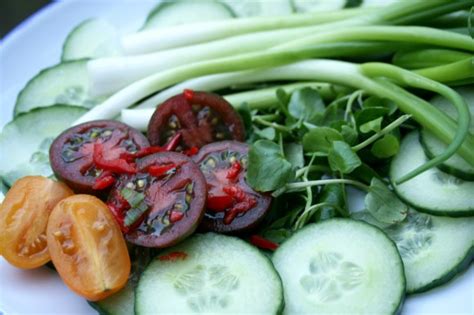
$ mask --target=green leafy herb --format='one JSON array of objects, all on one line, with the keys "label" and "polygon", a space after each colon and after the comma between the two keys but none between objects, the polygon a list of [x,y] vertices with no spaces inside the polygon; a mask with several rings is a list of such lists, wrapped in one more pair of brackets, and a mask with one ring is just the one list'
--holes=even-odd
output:
[{"label": "green leafy herb", "polygon": [[241,105],[237,107],[237,111],[241,117],[242,119],[242,121],[247,132],[251,130],[252,128],[252,115],[249,107],[247,103],[242,103]]},{"label": "green leafy herb", "polygon": [[371,150],[372,154],[378,158],[388,158],[393,156],[397,154],[399,150],[399,141],[397,137],[391,134],[387,134],[382,138],[378,140],[372,145]]},{"label": "green leafy herb", "polygon": [[380,222],[392,224],[401,222],[405,219],[408,211],[408,207],[396,197],[396,195],[380,180],[376,178],[373,178],[370,185],[368,193],[365,198],[365,204],[366,208],[372,216]]},{"label": "green leafy herb", "polygon": [[334,141],[330,150],[328,154],[328,159],[330,167],[333,171],[337,171],[346,174],[350,173],[356,168],[361,165],[361,161],[358,156],[346,142],[342,141]]},{"label": "green leafy herb", "polygon": [[346,142],[351,145],[355,144],[356,143],[358,138],[358,134],[356,130],[352,127],[347,125],[343,125],[342,127],[341,125],[341,134]]},{"label": "green leafy herb", "polygon": [[304,88],[294,92],[291,96],[289,102],[288,106],[288,110],[291,116],[299,120],[306,121],[316,124],[320,123],[321,120],[325,111],[325,107],[324,102],[321,97],[319,93],[315,90],[311,88]]},{"label": "green leafy herb", "polygon": [[371,121],[375,120],[388,114],[390,109],[383,107],[378,106],[380,107],[368,107],[358,111],[355,114],[355,118],[357,126],[361,126]]},{"label": "green leafy herb", "polygon": [[275,140],[276,136],[276,133],[274,128],[272,127],[268,127],[263,129],[254,128],[254,132],[260,137],[264,139],[271,140]]},{"label": "green leafy herb", "polygon": [[373,120],[367,122],[359,126],[361,127],[359,128],[362,133],[368,133],[373,131],[374,132],[378,132],[381,130],[381,126],[383,118],[384,117],[380,117]]},{"label": "green leafy herb", "polygon": [[288,143],[284,144],[284,153],[286,158],[291,164],[294,168],[302,168],[305,164],[303,151],[303,147],[301,144],[295,143]]},{"label": "green leafy herb", "polygon": [[148,205],[144,202],[145,195],[129,188],[123,188],[120,192],[122,196],[129,204],[131,208],[127,211],[124,220],[124,225],[128,227],[134,224],[148,209]]},{"label": "green leafy herb", "polygon": [[266,140],[259,140],[250,146],[249,155],[249,161],[247,173],[247,181],[256,191],[272,191],[282,187],[294,177],[294,172],[291,163],[286,160],[282,153],[279,145],[273,142]]},{"label": "green leafy herb", "polygon": [[349,215],[346,205],[343,190],[343,185],[332,184],[334,185],[325,185],[318,199],[318,203],[322,203],[326,205],[321,206],[319,220],[326,220],[335,217],[343,216],[346,217]]},{"label": "green leafy herb", "polygon": [[327,127],[316,127],[304,135],[303,140],[303,147],[305,151],[310,152],[318,152],[327,154],[332,146],[332,142],[337,141],[344,141],[343,136],[335,129]]},{"label": "green leafy herb", "polygon": [[387,109],[388,109],[388,114],[391,115],[396,112],[397,108],[396,104],[392,101],[388,99],[384,98],[380,98],[376,96],[370,96],[364,101],[363,106],[364,108],[373,107],[383,107]]}]

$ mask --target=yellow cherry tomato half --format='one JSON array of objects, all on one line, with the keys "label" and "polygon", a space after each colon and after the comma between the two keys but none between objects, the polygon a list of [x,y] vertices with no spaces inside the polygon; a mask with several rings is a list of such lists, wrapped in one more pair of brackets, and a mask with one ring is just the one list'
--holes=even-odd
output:
[{"label": "yellow cherry tomato half", "polygon": [[0,207],[0,251],[5,259],[11,264],[19,268],[30,269],[42,266],[50,260],[50,256],[47,248],[46,231],[49,215],[56,204],[63,199],[74,194],[65,184],[40,176],[26,176],[16,181],[6,195]]},{"label": "yellow cherry tomato half", "polygon": [[96,301],[104,298],[121,289],[126,283],[130,273],[131,264],[126,244],[120,229],[106,204],[96,197],[88,195],[75,195],[65,199],[58,203],[51,213],[47,229],[47,240],[51,258],[56,269],[67,286],[73,291],[91,301]]}]

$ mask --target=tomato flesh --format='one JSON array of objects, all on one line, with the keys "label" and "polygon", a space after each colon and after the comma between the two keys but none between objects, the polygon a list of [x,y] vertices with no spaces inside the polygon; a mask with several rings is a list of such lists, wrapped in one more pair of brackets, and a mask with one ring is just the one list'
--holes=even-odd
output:
[{"label": "tomato flesh", "polygon": [[113,184],[116,174],[136,172],[133,160],[128,159],[128,155],[137,153],[149,146],[148,139],[138,131],[120,122],[105,120],[100,120],[82,124],[68,129],[55,139],[50,149],[50,160],[52,168],[58,178],[64,181],[77,192],[99,195],[101,190],[108,188]]},{"label": "tomato flesh", "polygon": [[6,195],[0,209],[0,246],[3,257],[10,263],[17,267],[27,269],[35,268],[43,265],[50,260],[46,238],[46,227],[50,213],[55,205],[61,200],[73,194],[73,193],[66,185],[41,176],[27,176],[16,181]]},{"label": "tomato flesh", "polygon": [[181,138],[176,150],[181,151],[193,148],[194,147],[199,148],[211,142],[229,139],[243,141],[245,134],[243,125],[239,116],[230,104],[221,97],[212,93],[185,90],[185,92],[175,96],[166,101],[157,108],[150,121],[148,127],[148,136],[151,144],[160,146],[168,142],[179,134]]},{"label": "tomato flesh", "polygon": [[254,227],[261,221],[268,210],[271,202],[271,197],[265,194],[261,194],[255,191],[247,184],[245,179],[248,154],[248,146],[243,143],[232,141],[223,141],[213,143],[202,147],[200,151],[193,159],[200,167],[206,179],[208,192],[207,205],[207,210],[201,226],[205,229],[218,232],[229,233],[239,232],[248,230]]},{"label": "tomato flesh", "polygon": [[103,299],[121,289],[126,283],[130,273],[131,265],[126,244],[118,226],[106,205],[95,197],[88,195],[74,195],[59,202],[51,213],[47,229],[47,239],[52,261],[59,274],[68,287],[78,294],[92,301]]},{"label": "tomato flesh", "polygon": [[[164,152],[151,155],[137,161],[138,174],[130,175],[122,175],[109,196],[108,205],[129,241],[137,245],[149,247],[168,247],[182,240],[193,232],[203,217],[206,197],[206,186],[204,177],[192,160],[183,154],[171,152]],[[135,215],[134,220],[127,222],[131,215]],[[131,200],[125,200],[128,193]],[[132,205],[136,200],[141,200],[137,204]]]}]

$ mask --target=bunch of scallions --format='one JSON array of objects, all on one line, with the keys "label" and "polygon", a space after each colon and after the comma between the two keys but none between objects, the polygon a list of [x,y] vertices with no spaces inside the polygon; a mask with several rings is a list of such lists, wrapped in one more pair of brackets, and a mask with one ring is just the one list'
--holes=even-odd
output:
[{"label": "bunch of scallions", "polygon": [[[113,118],[119,115],[124,122],[143,130],[146,126],[154,108],[169,97],[180,92],[185,88],[209,91],[221,91],[236,85],[258,87],[260,83],[266,83],[266,89],[255,89],[227,96],[228,100],[239,109],[246,108],[253,117],[253,123],[272,129],[280,139],[292,132],[290,127],[281,124],[281,96],[284,91],[288,93],[302,86],[316,86],[323,89],[345,87],[347,92],[334,102],[347,102],[347,120],[351,128],[356,128],[351,122],[351,106],[355,99],[372,96],[391,101],[405,116],[387,129],[377,130],[372,141],[379,139],[409,118],[413,120],[446,144],[446,150],[399,179],[399,184],[443,162],[457,152],[469,165],[474,165],[474,136],[468,133],[470,119],[469,110],[463,98],[450,87],[474,82],[474,41],[469,34],[438,28],[451,13],[468,10],[473,4],[473,0],[420,0],[399,2],[376,10],[364,8],[344,9],[324,14],[298,14],[274,17],[254,17],[199,23],[147,30],[125,36],[122,41],[124,55],[90,60],[87,66],[91,84],[91,94],[109,96],[104,101],[77,120],[76,124],[91,120]],[[450,101],[458,112],[456,122],[419,96],[427,92],[441,95]],[[306,130],[316,127],[300,117]],[[278,87],[281,82],[291,84]]]}]

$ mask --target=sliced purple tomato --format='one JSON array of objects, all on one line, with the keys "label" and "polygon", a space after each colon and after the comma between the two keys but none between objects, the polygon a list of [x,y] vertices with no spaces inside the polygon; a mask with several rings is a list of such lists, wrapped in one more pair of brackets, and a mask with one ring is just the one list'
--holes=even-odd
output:
[{"label": "sliced purple tomato", "polygon": [[263,218],[270,206],[271,202],[271,196],[254,191],[247,183],[245,179],[247,167],[248,155],[248,146],[244,143],[233,141],[223,141],[205,145],[193,159],[199,166],[206,179],[208,192],[207,201],[207,209],[202,223],[202,227],[207,230],[225,233],[241,232],[255,227]]},{"label": "sliced purple tomato", "polygon": [[193,233],[203,218],[207,193],[205,179],[198,166],[188,157],[182,154],[173,152],[164,152],[150,155],[138,160],[136,166],[137,174],[125,174],[119,177],[109,196],[107,203],[126,236],[127,240],[134,244],[147,247],[162,248],[172,246]]},{"label": "sliced purple tomato", "polygon": [[136,172],[134,164],[123,156],[137,153],[150,145],[147,138],[137,130],[118,121],[106,120],[99,120],[81,124],[66,130],[55,139],[50,148],[49,155],[52,168],[56,176],[78,193],[98,194],[103,189],[110,187],[115,179],[113,174],[132,173]]},{"label": "sliced purple tomato", "polygon": [[239,115],[234,109],[225,99],[218,95],[211,93],[186,90],[183,93],[172,97],[157,107],[149,123],[147,134],[151,144],[157,146],[162,146],[178,134],[181,136],[180,142],[176,150],[180,151],[188,150],[192,148],[199,148],[211,142],[225,140],[232,140],[243,141],[245,136],[244,126]]}]

